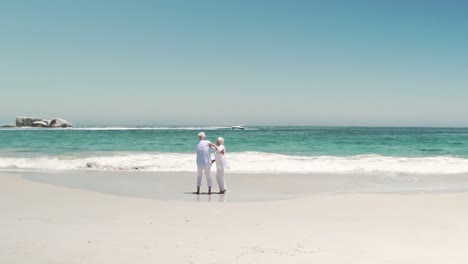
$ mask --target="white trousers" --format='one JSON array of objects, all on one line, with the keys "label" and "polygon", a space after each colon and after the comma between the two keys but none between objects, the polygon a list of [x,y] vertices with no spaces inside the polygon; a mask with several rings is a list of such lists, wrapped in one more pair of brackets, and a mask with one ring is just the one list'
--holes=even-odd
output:
[{"label": "white trousers", "polygon": [[198,174],[197,179],[197,187],[200,187],[201,185],[203,173],[204,170],[206,176],[208,188],[212,186],[211,171],[211,164],[210,164],[204,167],[197,167]]},{"label": "white trousers", "polygon": [[216,177],[217,181],[220,191],[226,191],[227,189],[227,188],[224,177],[225,168],[221,168],[217,167]]}]

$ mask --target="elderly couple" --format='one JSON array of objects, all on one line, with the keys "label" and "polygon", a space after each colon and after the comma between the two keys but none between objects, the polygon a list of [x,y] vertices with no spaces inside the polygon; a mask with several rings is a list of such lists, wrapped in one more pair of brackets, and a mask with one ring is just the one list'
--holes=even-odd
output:
[{"label": "elderly couple", "polygon": [[[211,177],[211,167],[212,163],[216,162],[217,170],[216,177],[219,188],[219,193],[223,194],[227,191],[225,182],[224,177],[224,173],[226,166],[226,151],[224,145],[224,140],[221,136],[217,138],[216,145],[207,140],[204,132],[198,133],[199,141],[196,147],[196,153],[197,157],[196,160],[198,173],[197,180],[197,189],[196,194],[200,194],[200,189],[203,173],[204,172],[207,180],[208,190],[208,194],[211,194],[211,188],[212,184]],[[215,159],[213,160],[211,159],[210,148],[213,148],[215,151]]]}]

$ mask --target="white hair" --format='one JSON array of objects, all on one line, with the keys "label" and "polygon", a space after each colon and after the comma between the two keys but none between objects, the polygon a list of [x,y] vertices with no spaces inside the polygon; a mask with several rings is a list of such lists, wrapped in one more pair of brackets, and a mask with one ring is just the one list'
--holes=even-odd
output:
[{"label": "white hair", "polygon": [[224,139],[222,137],[218,137],[217,141],[218,140],[221,144],[224,144]]},{"label": "white hair", "polygon": [[199,132],[198,135],[198,137],[205,138],[205,133],[203,132]]}]

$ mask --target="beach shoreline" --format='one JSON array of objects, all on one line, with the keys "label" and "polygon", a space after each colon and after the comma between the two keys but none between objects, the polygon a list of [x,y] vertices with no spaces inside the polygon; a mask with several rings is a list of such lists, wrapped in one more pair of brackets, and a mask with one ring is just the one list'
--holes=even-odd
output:
[{"label": "beach shoreline", "polygon": [[[231,173],[227,171],[226,175],[229,194],[221,196],[219,200],[225,202],[251,202],[306,198],[314,195],[331,194],[374,193],[381,194],[455,193],[468,191],[468,174],[441,175],[437,174],[398,174],[364,173],[333,174],[329,173]],[[37,171],[9,172],[30,181],[49,184],[74,189],[79,189],[106,194],[167,201],[197,201],[203,198],[194,194],[196,187],[196,172],[154,172],[104,171],[83,170],[79,171],[58,170],[54,171]],[[217,195],[216,172],[212,170],[213,189],[214,195]],[[204,175],[202,182],[202,195],[207,192],[206,179]],[[0,172],[1,175],[8,172]]]},{"label": "beach shoreline", "polygon": [[[0,207],[3,213],[0,222],[4,227],[0,233],[0,262],[5,263],[181,263],[309,263],[313,262],[326,263],[462,263],[468,261],[464,246],[468,243],[467,219],[468,193],[437,193],[433,192],[402,194],[386,193],[346,193],[338,194],[326,193],[288,199],[220,203],[214,194],[210,202],[206,195],[198,202],[174,199],[162,200],[100,191],[48,182],[33,181],[21,174],[1,172],[0,177]],[[134,179],[144,181],[139,175],[132,175]],[[194,177],[186,186],[192,186]],[[233,195],[239,191],[233,190]]]}]

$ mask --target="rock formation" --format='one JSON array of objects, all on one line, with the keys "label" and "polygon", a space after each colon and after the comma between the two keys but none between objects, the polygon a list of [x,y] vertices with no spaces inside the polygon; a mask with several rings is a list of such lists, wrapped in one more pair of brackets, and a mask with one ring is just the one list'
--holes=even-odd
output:
[{"label": "rock formation", "polygon": [[42,119],[34,117],[17,117],[16,120],[16,126],[33,126],[33,123],[37,121],[42,121]]},{"label": "rock formation", "polygon": [[16,120],[16,126],[19,127],[25,127],[23,126],[32,127],[43,127],[60,128],[73,127],[73,125],[67,121],[61,118],[55,118],[51,120],[44,119],[33,117],[17,117]]},{"label": "rock formation", "polygon": [[51,127],[57,128],[58,127],[64,128],[67,127],[73,127],[73,125],[65,120],[60,118],[55,118],[51,120],[48,126]]},{"label": "rock formation", "polygon": [[48,123],[44,121],[35,121],[34,123],[33,121],[33,126],[36,127],[48,127]]}]

